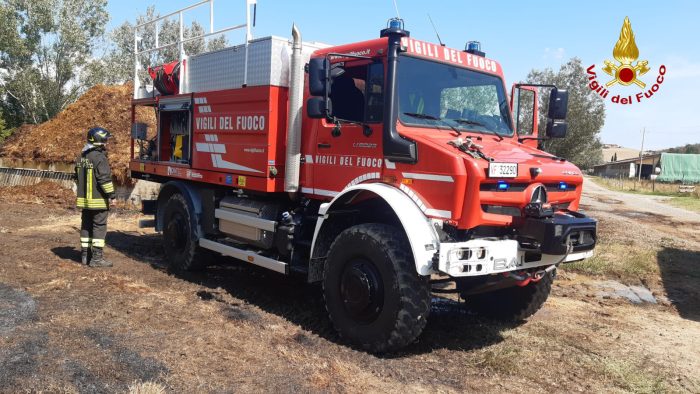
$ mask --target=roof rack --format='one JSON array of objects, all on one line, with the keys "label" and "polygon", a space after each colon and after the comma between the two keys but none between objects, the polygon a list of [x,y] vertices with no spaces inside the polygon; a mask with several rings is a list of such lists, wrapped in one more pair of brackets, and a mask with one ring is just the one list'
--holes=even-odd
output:
[{"label": "roof rack", "polygon": [[[134,99],[148,97],[147,86],[141,86],[141,82],[139,78],[139,71],[141,67],[139,56],[143,54],[155,52],[177,45],[179,50],[180,73],[179,78],[180,82],[179,87],[179,93],[185,92],[188,81],[187,53],[185,53],[184,44],[192,40],[201,39],[239,29],[245,29],[245,50],[244,83],[247,82],[248,69],[248,64],[247,60],[249,43],[253,38],[251,31],[251,6],[255,7],[258,0],[244,0],[246,19],[245,23],[229,26],[218,30],[214,30],[214,0],[204,0],[168,14],[140,24],[135,27],[134,36]],[[184,38],[183,34],[184,28],[184,12],[206,5],[209,4],[209,32],[202,35]],[[159,41],[159,22],[178,14],[179,22],[179,37],[177,41],[161,45]],[[141,40],[139,33],[145,27],[151,25],[155,25],[155,44],[153,48],[139,48],[139,44]],[[153,88],[151,85],[151,93]],[[143,93],[139,92],[143,89]]]}]

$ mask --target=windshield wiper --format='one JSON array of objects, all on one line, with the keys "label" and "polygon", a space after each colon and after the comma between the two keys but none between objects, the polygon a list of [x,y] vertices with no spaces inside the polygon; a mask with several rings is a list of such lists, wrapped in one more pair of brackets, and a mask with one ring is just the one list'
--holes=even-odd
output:
[{"label": "windshield wiper", "polygon": [[457,118],[458,119],[450,119],[457,123],[468,125],[471,125],[483,127],[484,129],[483,131],[496,136],[499,137],[499,141],[503,140],[503,137],[497,132],[487,129],[485,124],[473,120]]},{"label": "windshield wiper", "polygon": [[456,119],[450,119],[456,122],[461,124],[474,125],[484,127],[486,127],[486,125],[480,122],[475,121],[467,119],[458,118]]},{"label": "windshield wiper", "polygon": [[431,120],[439,122],[444,125],[448,127],[454,131],[459,135],[457,136],[461,136],[461,131],[441,118],[436,117],[431,115],[425,114],[416,113],[404,112],[405,115],[421,119]]},{"label": "windshield wiper", "polygon": [[414,113],[408,112],[404,112],[404,114],[415,118],[422,119],[434,120],[438,121],[441,119],[434,116],[426,114]]}]

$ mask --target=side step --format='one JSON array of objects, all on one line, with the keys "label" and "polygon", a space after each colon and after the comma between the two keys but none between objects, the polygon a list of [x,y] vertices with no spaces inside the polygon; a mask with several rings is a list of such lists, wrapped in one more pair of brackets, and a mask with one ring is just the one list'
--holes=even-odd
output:
[{"label": "side step", "polygon": [[199,240],[199,245],[204,248],[220,253],[224,255],[236,258],[283,274],[288,274],[288,264],[284,262],[260,255],[254,252],[248,251],[203,238]]}]

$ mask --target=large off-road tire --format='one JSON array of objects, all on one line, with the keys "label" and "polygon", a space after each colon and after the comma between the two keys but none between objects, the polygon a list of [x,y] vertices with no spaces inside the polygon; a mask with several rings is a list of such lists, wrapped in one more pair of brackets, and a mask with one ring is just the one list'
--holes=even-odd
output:
[{"label": "large off-road tire", "polygon": [[384,224],[361,224],[349,228],[340,233],[331,245],[324,269],[323,290],[327,310],[335,328],[344,339],[368,351],[378,353],[397,350],[413,342],[423,331],[429,314],[431,297],[429,278],[418,275],[407,239],[401,230]]},{"label": "large off-road tire", "polygon": [[197,238],[193,224],[195,213],[191,210],[184,197],[179,193],[174,193],[165,204],[164,212],[163,235],[163,245],[170,270],[177,272],[186,271],[195,271],[203,269],[207,264],[207,260],[210,256],[204,248],[199,247]]},{"label": "large off-road tire", "polygon": [[547,273],[541,280],[535,283],[530,283],[523,287],[514,286],[486,293],[464,296],[467,306],[481,315],[496,320],[510,322],[519,322],[524,320],[536,313],[543,305],[547,299],[550,293],[553,281],[553,274]]}]

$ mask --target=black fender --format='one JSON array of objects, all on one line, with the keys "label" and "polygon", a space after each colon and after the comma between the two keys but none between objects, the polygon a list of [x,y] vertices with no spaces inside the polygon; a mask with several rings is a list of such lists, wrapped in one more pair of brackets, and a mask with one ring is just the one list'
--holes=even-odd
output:
[{"label": "black fender", "polygon": [[163,231],[164,225],[164,216],[165,206],[170,197],[177,193],[181,194],[186,200],[191,212],[195,212],[192,222],[193,229],[198,239],[204,236],[201,225],[202,207],[202,200],[200,190],[201,188],[189,183],[180,181],[173,180],[162,185],[158,195],[156,206],[156,231]]}]

